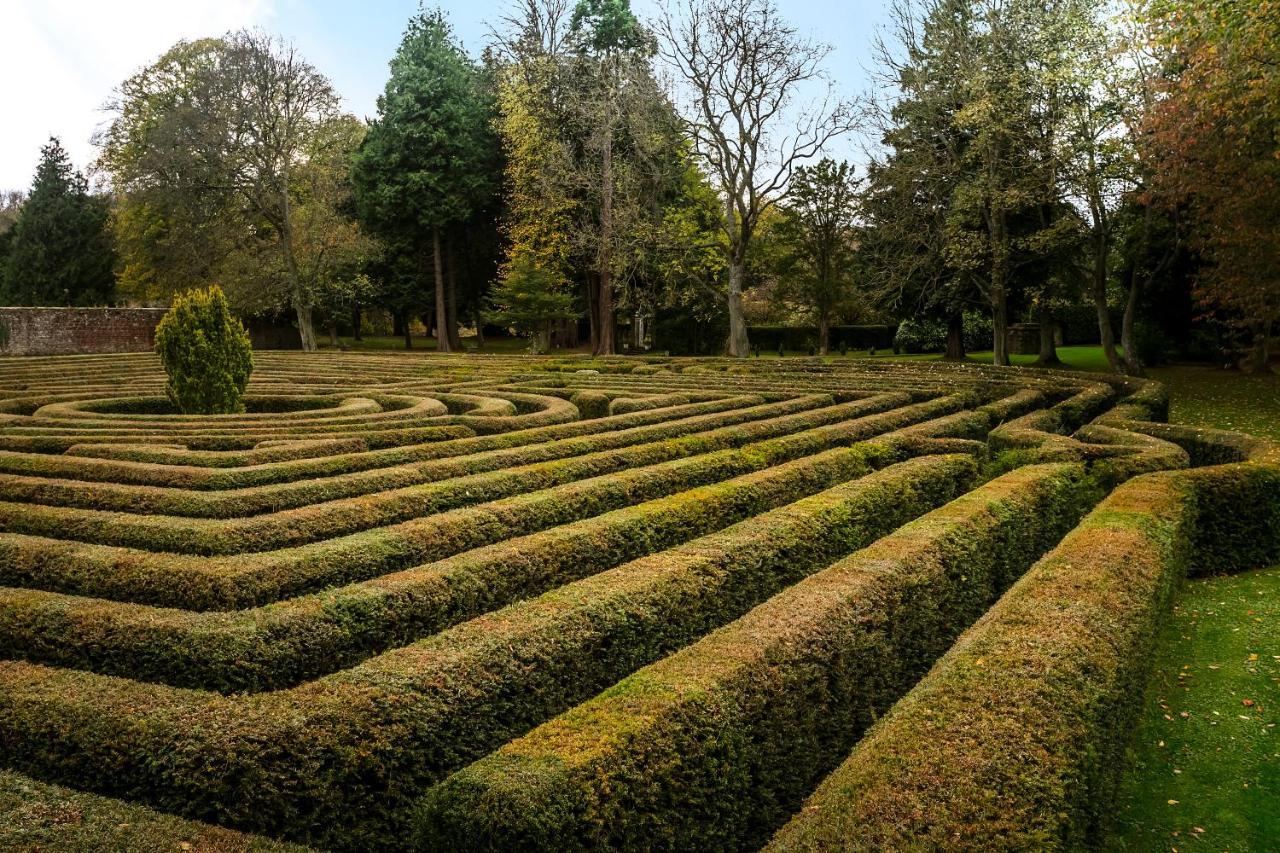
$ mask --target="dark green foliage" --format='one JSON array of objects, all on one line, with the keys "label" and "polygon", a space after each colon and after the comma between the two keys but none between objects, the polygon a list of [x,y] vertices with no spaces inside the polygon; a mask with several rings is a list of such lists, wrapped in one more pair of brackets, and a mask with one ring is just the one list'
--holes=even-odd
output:
[{"label": "dark green foliage", "polygon": [[485,317],[488,322],[507,327],[533,337],[532,348],[535,353],[547,352],[551,323],[555,320],[571,317],[574,313],[572,295],[558,286],[554,276],[530,255],[525,253],[517,256],[491,296],[491,306]]},{"label": "dark green foliage", "polygon": [[168,376],[166,395],[181,412],[188,414],[230,414],[244,411],[243,394],[253,367],[252,351],[248,334],[240,320],[233,315],[220,288],[212,286],[206,290],[193,290],[175,297],[172,307],[162,319],[155,332],[155,347]]},{"label": "dark green foliage", "polygon": [[[913,354],[942,352],[946,350],[947,325],[945,321],[934,318],[923,317],[905,320],[899,325],[893,340],[893,345],[898,352]],[[977,311],[967,311],[963,313],[964,325],[964,344],[966,351],[980,351],[988,349],[991,345],[992,325],[990,313]]]},{"label": "dark green foliage", "polygon": [[43,149],[30,195],[22,205],[12,228],[3,235],[5,249],[0,267],[0,304],[33,306],[100,305],[110,301],[114,288],[114,251],[108,224],[109,209],[107,197],[89,194],[87,180],[75,170],[57,138],[53,138]]},{"label": "dark green foliage", "polygon": [[[386,241],[387,251],[382,263],[393,283],[390,303],[407,313],[425,306],[421,282],[443,263],[456,263],[459,255],[442,252],[441,243],[451,253],[459,239],[446,231],[481,213],[487,221],[474,223],[475,227],[493,229],[493,211],[486,209],[497,185],[500,163],[495,153],[499,145],[492,130],[493,106],[479,71],[457,42],[441,12],[422,12],[411,19],[391,65],[391,76],[378,100],[378,118],[372,122],[352,164],[352,184],[361,221]],[[437,293],[437,311],[445,302]]]}]

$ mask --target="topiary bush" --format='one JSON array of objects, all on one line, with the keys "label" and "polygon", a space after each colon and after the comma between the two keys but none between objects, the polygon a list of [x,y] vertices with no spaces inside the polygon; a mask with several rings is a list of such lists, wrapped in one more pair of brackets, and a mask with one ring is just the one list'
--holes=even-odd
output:
[{"label": "topiary bush", "polygon": [[223,292],[216,285],[204,290],[193,290],[177,296],[155,331],[155,347],[168,376],[166,391],[168,399],[182,412],[188,414],[224,414],[244,411],[243,393],[253,367],[251,346],[248,334],[243,325],[231,312]]}]

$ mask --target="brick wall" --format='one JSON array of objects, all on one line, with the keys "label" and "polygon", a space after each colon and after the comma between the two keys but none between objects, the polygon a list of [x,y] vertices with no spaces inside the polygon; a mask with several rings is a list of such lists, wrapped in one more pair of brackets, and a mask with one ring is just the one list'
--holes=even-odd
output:
[{"label": "brick wall", "polygon": [[166,310],[149,308],[56,308],[0,307],[0,353],[11,355],[50,355],[147,351],[153,347],[154,330]]},{"label": "brick wall", "polygon": [[[147,351],[153,348],[155,330],[166,309],[152,308],[60,308],[0,307],[0,355],[56,355]],[[287,324],[250,321],[247,326],[255,349],[300,349],[300,342],[297,331]]]}]

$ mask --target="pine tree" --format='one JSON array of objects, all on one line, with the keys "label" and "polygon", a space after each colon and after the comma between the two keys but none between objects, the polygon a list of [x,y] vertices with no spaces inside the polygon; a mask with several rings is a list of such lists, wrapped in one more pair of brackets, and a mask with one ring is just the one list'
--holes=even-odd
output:
[{"label": "pine tree", "polygon": [[450,26],[439,12],[423,13],[412,19],[391,65],[391,76],[378,102],[379,118],[373,122],[353,164],[353,182],[361,218],[391,245],[412,253],[418,260],[430,259],[433,271],[438,350],[450,352],[457,340],[456,323],[446,292],[444,241],[451,226],[461,222],[485,204],[494,187],[492,150],[496,145],[489,126],[493,109],[484,95],[478,70],[454,39]]},{"label": "pine tree", "polygon": [[112,297],[114,253],[107,226],[109,213],[107,199],[90,194],[85,177],[73,168],[67,153],[56,137],[43,147],[31,191],[13,227],[0,284],[0,300],[13,305],[91,305],[106,303]]}]

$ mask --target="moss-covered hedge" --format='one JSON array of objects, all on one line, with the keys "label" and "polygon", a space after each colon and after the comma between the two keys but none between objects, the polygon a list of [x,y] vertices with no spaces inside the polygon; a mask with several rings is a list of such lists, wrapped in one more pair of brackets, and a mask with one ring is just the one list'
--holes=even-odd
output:
[{"label": "moss-covered hedge", "polygon": [[[694,628],[730,618],[789,579],[802,575],[966,487],[977,469],[971,458],[962,456],[914,459],[739,525],[734,530],[696,541],[674,554],[665,579],[656,572],[665,555],[581,587],[564,587],[548,600],[579,609],[579,635],[553,621],[521,639],[516,622],[537,607],[497,614],[484,631],[463,627],[291,690],[233,698],[26,664],[0,662],[0,758],[19,767],[220,822],[354,849],[399,835],[386,822],[403,819],[412,798],[425,782],[457,767],[606,682],[630,656],[652,654]],[[560,643],[599,642],[593,654],[575,662],[554,654]],[[585,595],[621,583],[611,602]],[[457,666],[475,654],[486,666]],[[517,642],[526,653],[511,654]],[[666,606],[683,611],[673,618]]]},{"label": "moss-covered hedge", "polygon": [[[68,456],[46,456],[0,451],[0,470],[6,473],[71,478],[76,480],[203,490],[241,489],[297,480],[353,474],[357,472],[592,435],[615,435],[620,443],[602,448],[680,435],[680,430],[708,429],[832,404],[830,395],[808,395],[765,406],[758,395],[746,395],[654,413],[646,412],[599,421],[582,421],[476,437],[471,429],[462,426],[434,427],[442,435],[423,441],[370,451],[364,439],[341,439],[359,442],[359,448],[351,452],[279,461],[250,458],[257,449],[240,452],[198,450],[150,445],[76,445],[67,451]],[[223,459],[236,463],[226,466],[215,464]],[[314,438],[301,443],[311,446]]]},{"label": "moss-covered hedge", "polygon": [[448,559],[357,584],[254,609],[225,613],[163,609],[31,590],[0,589],[0,644],[22,658],[146,680],[229,692],[280,688],[347,666],[379,650],[404,643],[513,600],[665,548],[885,465],[896,457],[891,448],[868,444],[824,452],[749,474],[473,550]]},{"label": "moss-covered hedge", "polygon": [[[540,469],[529,470],[527,466],[559,461],[564,465],[591,466],[580,470],[598,470],[611,459],[624,466],[640,459],[645,464],[689,453],[734,446],[840,420],[882,411],[907,403],[906,395],[879,395],[869,399],[794,412],[792,407],[779,405],[759,406],[754,419],[739,424],[731,417],[716,427],[716,419],[697,419],[697,423],[672,422],[665,430],[651,427],[537,443],[323,478],[216,492],[121,484],[86,485],[83,481],[18,476],[0,479],[0,500],[129,513],[224,519],[265,516],[248,524],[259,525],[290,518],[276,515],[286,510],[359,497],[363,512],[386,506],[385,517],[396,519],[395,505],[412,507],[411,500],[442,490],[441,481],[458,481],[450,486],[480,498],[493,492],[462,479],[496,471],[507,483],[524,482],[535,488]],[[344,505],[329,503],[328,513],[339,513]],[[198,523],[179,521],[171,523],[192,527]]]},{"label": "moss-covered hedge", "polygon": [[[191,555],[128,550],[102,545],[17,535],[0,535],[0,578],[11,585],[197,609],[222,609],[269,602],[283,596],[377,575],[572,520],[773,465],[834,446],[848,444],[962,407],[966,398],[959,395],[821,426],[765,441],[587,479],[479,505],[284,550],[239,556],[234,562]],[[0,505],[15,524],[22,525],[21,504]],[[98,512],[93,522],[104,531],[117,516]],[[145,529],[163,531],[158,521]],[[272,535],[289,537],[290,532],[277,530]],[[158,532],[167,542],[174,534]]]},{"label": "moss-covered hedge", "polygon": [[418,819],[418,842],[429,849],[738,849],[763,841],[858,733],[895,700],[997,595],[1078,519],[1096,493],[1080,465],[1051,465],[1012,472],[931,513],[762,604],[745,617],[633,676],[447,779],[427,794]]},{"label": "moss-covered hedge", "polygon": [[1150,651],[1172,591],[1191,565],[1230,569],[1274,559],[1280,546],[1280,497],[1275,466],[1240,464],[1191,471],[1149,474],[1121,486],[958,642],[925,679],[876,726],[773,841],[768,850],[875,850],[915,848],[970,850],[1097,849],[1148,670]]}]

